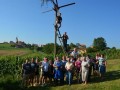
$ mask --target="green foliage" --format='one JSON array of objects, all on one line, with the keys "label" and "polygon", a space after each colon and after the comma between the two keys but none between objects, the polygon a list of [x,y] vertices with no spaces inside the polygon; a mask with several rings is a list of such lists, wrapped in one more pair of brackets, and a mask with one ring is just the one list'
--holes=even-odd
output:
[{"label": "green foliage", "polygon": [[[54,54],[54,43],[49,43],[47,44],[42,47],[42,51],[47,54]],[[63,52],[61,46],[60,47],[57,43],[56,45],[56,53],[58,54],[62,52]]]},{"label": "green foliage", "polygon": [[106,54],[108,59],[119,59],[120,57],[120,50],[118,49],[108,49],[107,51],[106,49]]},{"label": "green foliage", "polygon": [[51,60],[54,60],[53,57],[54,59],[54,55],[52,54],[47,54],[40,52],[36,52],[34,53],[33,53],[26,55],[20,57],[22,61],[22,62],[26,60],[27,59],[31,60],[31,58],[35,58],[34,59],[38,58],[39,61],[42,61],[44,57],[46,57]]},{"label": "green foliage", "polygon": [[104,38],[102,37],[97,37],[99,38],[95,38],[93,42],[93,47],[97,49],[98,51],[103,50],[105,50],[107,46],[107,44]]},{"label": "green foliage", "polygon": [[70,43],[68,47],[69,49],[69,50],[77,47],[74,43]]},{"label": "green foliage", "polygon": [[8,43],[3,44],[5,43],[0,43],[0,50],[5,50],[10,49],[14,49],[14,47],[10,46],[13,44],[6,44]]},{"label": "green foliage", "polygon": [[94,52],[87,52],[87,54],[91,55],[89,56],[95,57],[96,53],[104,54],[106,59],[120,59],[120,49],[117,49],[113,48],[111,49],[107,49],[102,51]]},{"label": "green foliage", "polygon": [[52,54],[54,53],[54,44],[53,43],[50,43],[46,44],[44,47],[43,45],[42,51],[47,54],[53,53]]},{"label": "green foliage", "polygon": [[19,60],[20,59],[15,56],[1,56],[0,59],[0,76],[5,77],[7,75],[9,75],[13,76],[14,79],[15,75],[17,77],[20,75],[21,71]]},{"label": "green foliage", "polygon": [[87,53],[92,53],[97,51],[96,48],[94,48],[88,47],[87,49]]}]

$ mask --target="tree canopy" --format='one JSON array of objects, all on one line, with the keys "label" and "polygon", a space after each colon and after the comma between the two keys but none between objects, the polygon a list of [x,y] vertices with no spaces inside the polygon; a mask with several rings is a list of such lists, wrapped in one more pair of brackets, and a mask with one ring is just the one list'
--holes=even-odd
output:
[{"label": "tree canopy", "polygon": [[98,50],[105,50],[107,48],[107,44],[104,38],[102,37],[97,37],[99,38],[95,38],[93,42],[93,47],[97,49]]}]

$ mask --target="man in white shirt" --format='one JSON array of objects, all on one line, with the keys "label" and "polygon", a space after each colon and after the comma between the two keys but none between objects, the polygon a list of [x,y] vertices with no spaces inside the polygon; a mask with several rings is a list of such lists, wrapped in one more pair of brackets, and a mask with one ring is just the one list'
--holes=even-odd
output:
[{"label": "man in white shirt", "polygon": [[73,55],[75,62],[76,60],[77,59],[79,54],[76,48],[74,48],[74,50],[71,54],[72,57]]},{"label": "man in white shirt", "polygon": [[49,64],[48,59],[45,57],[42,63],[43,69],[43,74],[42,83],[43,81],[45,85],[46,84],[46,80],[49,74],[48,72]]}]

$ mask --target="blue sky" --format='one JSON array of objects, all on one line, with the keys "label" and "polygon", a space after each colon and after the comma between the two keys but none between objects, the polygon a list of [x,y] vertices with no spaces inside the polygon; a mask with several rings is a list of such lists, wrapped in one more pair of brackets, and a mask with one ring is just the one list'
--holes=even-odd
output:
[{"label": "blue sky", "polygon": [[[120,38],[119,40],[120,32],[120,0],[58,0],[60,5],[68,4],[69,3],[74,2],[77,4],[68,7],[62,8],[60,10],[63,19],[62,26],[60,30],[62,35],[66,31],[69,37],[68,43],[72,43],[70,42],[77,43],[85,44],[88,46],[92,45],[94,38],[102,37],[106,40],[108,47],[112,47],[114,46],[118,48],[120,48]],[[54,11],[49,12],[44,14],[41,12],[48,10],[52,8],[52,4],[50,3],[41,7],[41,3],[40,0],[0,0],[0,42],[8,41],[15,41],[16,36],[17,37],[21,40],[26,42],[27,43],[45,44],[48,43],[54,43],[54,23],[55,19],[54,15]]]}]

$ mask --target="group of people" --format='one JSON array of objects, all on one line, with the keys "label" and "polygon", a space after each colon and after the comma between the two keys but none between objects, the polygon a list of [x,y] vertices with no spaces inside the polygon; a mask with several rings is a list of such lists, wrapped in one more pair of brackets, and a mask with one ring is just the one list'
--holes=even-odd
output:
[{"label": "group of people", "polygon": [[93,71],[93,74],[99,74],[101,78],[102,78],[106,70],[106,61],[103,55],[97,54],[95,59],[92,58],[88,56],[81,56],[80,58],[78,51],[77,53],[76,47],[73,52],[70,55],[70,57],[63,56],[61,60],[59,57],[56,57],[54,61],[52,60],[48,60],[48,58],[44,57],[43,61],[38,62],[38,58],[37,57],[35,61],[32,57],[31,61],[30,63],[27,59],[26,61],[22,66],[22,79],[23,77],[22,83],[23,85],[28,86],[40,85],[44,86],[48,84],[49,83],[55,85],[62,85],[66,83],[66,84],[71,85],[73,83],[74,77],[76,77],[76,81],[79,83],[87,84],[91,79],[91,75]]}]

